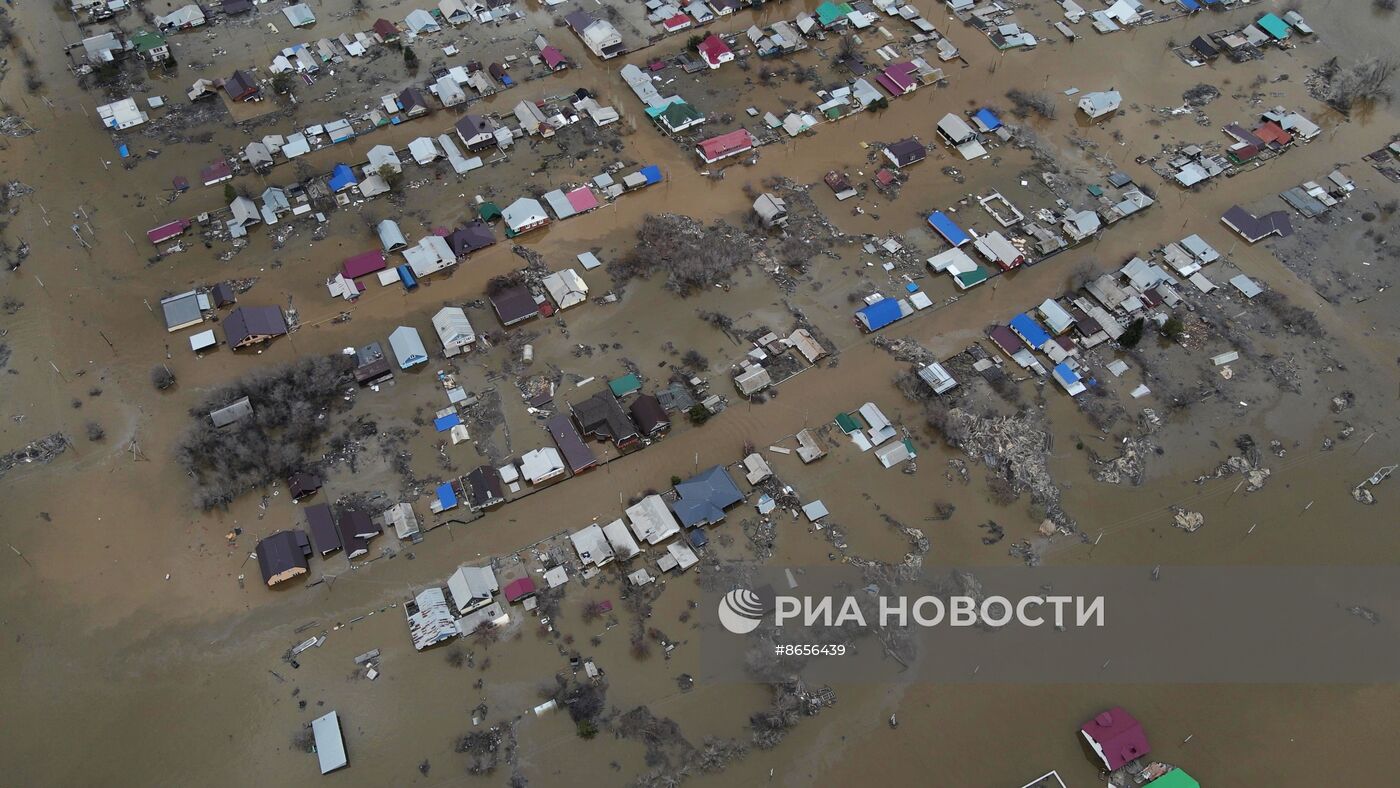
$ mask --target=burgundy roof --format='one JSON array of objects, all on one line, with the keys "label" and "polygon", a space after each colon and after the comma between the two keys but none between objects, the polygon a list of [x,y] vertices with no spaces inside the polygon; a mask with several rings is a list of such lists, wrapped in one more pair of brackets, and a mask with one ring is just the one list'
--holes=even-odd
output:
[{"label": "burgundy roof", "polygon": [[554,69],[561,65],[567,65],[567,60],[561,50],[553,46],[546,46],[541,51],[541,57],[544,62],[549,68]]},{"label": "burgundy roof", "polygon": [[386,267],[386,260],[383,251],[378,249],[373,249],[347,258],[343,261],[342,268],[343,273],[346,278],[352,279],[382,270]]},{"label": "burgundy roof", "polygon": [[1081,726],[1081,732],[1089,739],[1098,744],[1107,768],[1111,771],[1117,770],[1129,762],[1150,753],[1150,746],[1140,723],[1121,707],[1114,707],[1099,714],[1092,720]]},{"label": "burgundy roof", "polygon": [[512,603],[520,599],[535,593],[537,588],[533,580],[528,577],[522,577],[507,583],[503,589],[503,593],[507,601]]},{"label": "burgundy roof", "polygon": [[179,219],[152,229],[147,232],[148,239],[151,243],[156,244],[169,240],[182,234],[191,226],[189,220]]},{"label": "burgundy roof", "polygon": [[732,54],[731,50],[720,37],[712,33],[703,40],[697,47],[699,53],[708,60],[712,62],[717,62],[719,57],[725,54]]},{"label": "burgundy roof", "polygon": [[381,38],[394,37],[398,36],[398,31],[394,24],[386,19],[380,18],[375,21],[372,28],[375,33],[381,36]]},{"label": "burgundy roof", "polygon": [[998,325],[989,331],[988,336],[993,342],[1009,356],[1026,347],[1024,342],[1007,326]]},{"label": "burgundy roof", "polygon": [[568,192],[565,196],[576,213],[583,213],[595,209],[600,206],[597,198],[587,186],[582,186]]}]

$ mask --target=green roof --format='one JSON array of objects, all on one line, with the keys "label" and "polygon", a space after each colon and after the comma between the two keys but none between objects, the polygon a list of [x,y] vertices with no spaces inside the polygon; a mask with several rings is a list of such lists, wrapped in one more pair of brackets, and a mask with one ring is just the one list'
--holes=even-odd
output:
[{"label": "green roof", "polygon": [[1088,186],[1088,190],[1091,195],[1096,197],[1100,197],[1104,194],[1104,190],[1099,186],[1095,184]]},{"label": "green roof", "polygon": [[1181,769],[1174,769],[1148,784],[1148,788],[1200,788],[1200,783]]},{"label": "green roof", "polygon": [[836,4],[828,0],[817,7],[815,12],[821,24],[825,26],[832,24],[844,18],[854,11],[853,7],[848,3],[844,3]]},{"label": "green roof", "polygon": [[859,431],[860,427],[855,418],[848,413],[843,412],[837,414],[835,418],[836,423],[846,434]]},{"label": "green roof", "polygon": [[661,121],[670,129],[680,128],[694,121],[703,119],[703,114],[685,101],[674,101],[662,108],[649,108],[646,113],[655,119]]},{"label": "green roof", "polygon": [[986,271],[980,266],[974,271],[957,274],[955,277],[963,288],[968,288],[985,281],[988,277]]},{"label": "green roof", "polygon": [[621,397],[625,395],[639,390],[642,385],[638,376],[634,372],[629,374],[609,381],[609,386],[614,396]]},{"label": "green roof", "polygon": [[484,221],[488,221],[502,217],[502,211],[496,203],[488,201],[481,204],[478,208],[478,217]]},{"label": "green roof", "polygon": [[1267,33],[1276,39],[1281,40],[1288,38],[1290,31],[1289,26],[1280,18],[1271,12],[1261,17],[1256,24]]},{"label": "green roof", "polygon": [[166,39],[158,33],[142,30],[132,36],[130,40],[133,45],[139,53],[146,54],[152,50],[165,45]]}]

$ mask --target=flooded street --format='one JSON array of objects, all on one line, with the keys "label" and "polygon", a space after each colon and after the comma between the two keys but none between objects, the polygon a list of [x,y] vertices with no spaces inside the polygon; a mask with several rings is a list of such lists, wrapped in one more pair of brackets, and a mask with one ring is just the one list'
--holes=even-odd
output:
[{"label": "flooded street", "polygon": [[[537,29],[580,66],[473,103],[468,111],[509,114],[518,101],[586,89],[622,113],[616,148],[561,131],[575,155],[520,140],[507,160],[461,177],[414,167],[399,195],[333,210],[319,233],[307,219],[280,245],[260,227],[237,252],[187,236],[183,252],[158,257],[138,233],[174,218],[224,208],[221,187],[195,187],[172,200],[171,182],[262,135],[325,119],[312,100],[250,131],[219,112],[179,136],[211,135],[201,143],[128,134],[132,150],[161,149],[126,169],[94,114],[100,90],[80,90],[62,50],[80,31],[62,4],[8,5],[43,87],[27,91],[17,48],[0,83],[0,97],[38,133],[0,139],[0,169],[33,191],[7,201],[3,241],[31,248],[19,269],[0,273],[0,454],[61,431],[69,447],[49,463],[22,463],[0,476],[1,695],[10,714],[0,760],[14,785],[279,785],[316,778],[314,760],[293,739],[314,716],[338,711],[352,766],[327,778],[345,785],[627,784],[653,767],[640,740],[605,735],[582,739],[567,714],[533,715],[576,648],[608,674],[607,706],[672,718],[688,741],[747,739],[750,716],[770,704],[769,687],[707,681],[687,603],[701,598],[700,573],[666,574],[648,622],[678,648],[637,660],[619,571],[569,582],[552,636],[516,605],[504,631],[415,653],[406,632],[402,604],[461,565],[499,557],[503,575],[540,564],[530,545],[619,515],[631,500],[713,464],[727,464],[873,401],[918,445],[917,473],[884,470],[836,434],[820,462],[769,452],[774,473],[808,499],[822,498],[849,545],[844,552],[805,520],[778,513],[768,565],[820,567],[848,555],[897,564],[912,548],[890,519],[920,529],[931,542],[926,563],[974,567],[1022,564],[1007,548],[1025,540],[1045,564],[1129,566],[1390,564],[1400,552],[1391,481],[1371,507],[1353,501],[1351,488],[1398,455],[1400,315],[1393,286],[1329,301],[1262,243],[1248,246],[1218,217],[1343,166],[1358,185],[1348,213],[1400,197],[1400,192],[1360,157],[1389,143],[1398,113],[1385,103],[1346,119],[1309,95],[1304,76],[1328,58],[1390,52],[1398,20],[1361,3],[1300,3],[1318,38],[1255,61],[1188,68],[1168,47],[1283,6],[1269,2],[1100,35],[1083,23],[1073,44],[1053,32],[1059,4],[1032,0],[1020,20],[1051,37],[1033,51],[1000,51],[932,0],[915,3],[964,53],[944,66],[948,82],[760,150],[756,163],[705,177],[686,148],[656,132],[617,69],[684,48],[686,33],[635,54],[601,62],[536,2],[521,3],[526,18],[500,28],[523,43]],[[399,324],[425,330],[434,358],[376,391],[360,390],[348,415],[374,423],[356,462],[329,462],[324,497],[380,492],[397,501],[409,475],[419,482],[421,518],[435,483],[548,442],[516,386],[518,366],[507,343],[453,360],[469,390],[500,394],[499,422],[458,446],[428,428],[443,400],[431,314],[461,304],[481,334],[499,327],[483,296],[489,281],[526,263],[504,240],[414,290],[373,286],[353,303],[328,297],[325,282],[347,256],[378,246],[374,223],[393,216],[413,237],[472,218],[476,196],[501,202],[592,177],[613,161],[662,166],[664,182],[515,240],[559,271],[592,249],[606,266],[587,274],[592,299],[614,291],[621,297],[522,325],[536,354],[530,372],[558,372],[560,404],[636,367],[656,388],[682,352],[697,350],[730,406],[701,427],[680,423],[667,438],[464,523],[433,515],[420,545],[380,536],[364,564],[336,557],[312,565],[320,584],[263,587],[252,551],[259,537],[304,522],[283,484],[203,513],[174,451],[211,391],[282,362],[382,340]],[[1056,387],[1024,384],[1026,406],[1051,435],[1048,469],[1079,532],[1043,538],[1029,495],[1004,504],[988,496],[988,467],[949,445],[894,381],[911,366],[875,345],[850,319],[864,294],[897,286],[862,242],[897,233],[926,256],[940,248],[924,217],[995,189],[1024,205],[1055,205],[1030,152],[1003,145],[990,158],[966,163],[941,144],[891,199],[872,187],[858,200],[838,202],[821,178],[834,169],[868,184],[878,166],[873,144],[916,134],[933,143],[938,116],[1004,101],[1012,88],[1043,90],[1060,103],[1057,119],[1026,121],[1072,174],[1095,183],[1104,157],[1156,191],[1157,204],[1086,244],[963,293],[923,267],[918,284],[936,304],[879,333],[949,358],[985,336],[988,326],[1071,289],[1075,270],[1116,271],[1129,257],[1198,232],[1252,279],[1314,314],[1323,334],[1257,333],[1227,392],[1204,354],[1174,346],[1143,357],[1168,360],[1113,381],[1128,418],[1104,431]],[[1074,731],[1104,707],[1128,706],[1150,731],[1156,753],[1211,786],[1379,785],[1400,691],[1396,686],[1074,685],[980,682],[895,686],[850,678],[831,707],[800,721],[774,749],[753,749],[718,772],[686,776],[693,785],[843,785],[875,781],[946,786],[1018,786],[1053,767],[1070,787],[1102,784]],[[611,282],[608,268],[631,252],[644,216],[665,211],[744,228],[752,196],[774,177],[811,187],[810,198],[837,236],[786,289],[757,263],[737,271],[732,285],[679,298],[662,276]],[[1172,144],[1218,140],[1220,127],[1276,105],[1305,109],[1324,133],[1264,167],[1187,192],[1134,161]],[[208,282],[257,278],[239,303],[294,306],[301,328],[259,349],[189,353],[186,335],[165,332],[158,299]],[[750,349],[701,315],[730,316],[736,336],[767,326],[784,333],[800,311],[835,351],[754,404],[731,392],[728,367]],[[381,13],[401,20],[408,5],[351,16],[349,0],[325,0],[311,32],[248,23],[180,34],[189,51],[226,50],[207,77],[307,38],[365,29]],[[803,105],[809,91],[789,79],[761,92],[747,73],[730,67],[675,86],[741,116],[745,102]],[[445,110],[301,157],[314,173],[448,129],[456,117]],[[1105,458],[1143,407],[1160,417],[1140,484],[1099,482],[1089,452]],[[469,778],[460,737],[513,720],[514,753],[492,774]],[[1247,494],[1235,475],[1197,482],[1227,459],[1242,434],[1266,448],[1267,487]],[[1320,255],[1375,264],[1366,275],[1391,284],[1396,260],[1354,231]],[[752,500],[715,529],[712,548],[726,559],[751,560]],[[1062,91],[1121,89],[1127,113],[1089,125]],[[1201,81],[1220,87],[1208,124],[1156,114]],[[795,16],[802,3],[774,3],[718,20],[709,30],[733,32]],[[366,106],[410,78],[386,58],[364,69],[387,72],[383,85],[327,82]],[[178,73],[147,87],[178,103],[199,72],[177,49]],[[232,182],[255,193],[298,176],[285,164]],[[792,58],[827,70],[835,36]],[[1173,505],[1205,515],[1194,534],[1172,526]],[[1296,389],[1281,387],[1268,365],[1282,359],[1297,366]],[[381,676],[371,682],[352,660],[379,648]],[[1393,245],[1400,219],[1385,211],[1372,226]],[[179,385],[157,392],[150,371],[165,364]],[[1167,394],[1222,387],[1179,409]],[[324,633],[324,644],[286,661],[291,646]],[[613,616],[587,621],[585,605],[607,599]],[[1125,396],[1141,380],[1154,394],[1140,401]]]}]

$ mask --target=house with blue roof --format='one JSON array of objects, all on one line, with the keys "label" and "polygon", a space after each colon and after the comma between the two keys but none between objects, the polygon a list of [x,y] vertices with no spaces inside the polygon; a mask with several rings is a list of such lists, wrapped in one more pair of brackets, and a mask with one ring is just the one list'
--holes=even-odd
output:
[{"label": "house with blue roof", "polygon": [[1065,363],[1061,363],[1053,368],[1052,376],[1061,387],[1065,389],[1071,396],[1075,396],[1087,390],[1079,375]]},{"label": "house with blue roof", "polygon": [[956,248],[971,242],[971,237],[945,214],[939,210],[929,214],[927,221],[933,229],[949,243]]},{"label": "house with blue roof", "polygon": [[1024,313],[1019,313],[1009,321],[1010,328],[1029,346],[1034,349],[1038,349],[1051,340],[1051,336],[1046,331],[1035,319]]},{"label": "house with blue roof", "polygon": [[675,488],[679,498],[671,506],[672,511],[685,528],[717,524],[725,518],[724,509],[744,501],[744,496],[723,466],[716,465],[687,480],[680,482]]},{"label": "house with blue roof", "polygon": [[868,305],[857,311],[855,317],[858,324],[867,332],[878,331],[914,312],[912,307],[905,299],[883,298]]},{"label": "house with blue roof", "polygon": [[640,174],[646,178],[647,185],[653,185],[662,181],[662,172],[658,165],[649,165],[640,169]]},{"label": "house with blue roof", "polygon": [[334,193],[339,193],[358,184],[358,181],[355,176],[352,169],[347,165],[343,164],[336,164],[329,179],[329,186]]},{"label": "house with blue roof", "polygon": [[973,120],[980,130],[984,132],[991,132],[1001,127],[1002,123],[994,112],[987,108],[980,108],[973,116]]}]

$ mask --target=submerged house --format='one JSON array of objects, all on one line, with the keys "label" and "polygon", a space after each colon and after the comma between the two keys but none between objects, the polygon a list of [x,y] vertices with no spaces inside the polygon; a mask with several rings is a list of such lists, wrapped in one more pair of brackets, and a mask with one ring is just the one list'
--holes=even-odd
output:
[{"label": "submerged house", "polygon": [[1117,111],[1121,104],[1121,94],[1115,90],[1085,93],[1078,102],[1078,108],[1091,119],[1096,119]]},{"label": "submerged house", "polygon": [[1138,721],[1122,707],[1114,707],[1099,714],[1081,726],[1081,734],[1109,772],[1116,771],[1132,761],[1148,754],[1151,749],[1144,731]]},{"label": "submerged house", "polygon": [[265,342],[288,333],[288,329],[282,310],[276,306],[255,306],[251,307],[239,307],[232,310],[223,323],[225,338],[230,347],[235,349]]},{"label": "submerged house", "polygon": [[298,529],[277,532],[259,541],[255,549],[260,570],[265,583],[270,587],[299,575],[306,574],[309,568],[308,560],[312,552],[312,545],[306,533]]},{"label": "submerged house", "polygon": [[675,489],[679,497],[671,506],[672,511],[686,528],[716,524],[724,519],[724,510],[743,501],[744,496],[723,466],[716,465],[676,485]]},{"label": "submerged house", "polygon": [[570,410],[580,426],[584,435],[601,440],[610,440],[620,448],[625,448],[637,442],[640,438],[640,433],[611,391],[602,391],[577,404],[570,403]]}]

